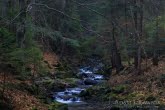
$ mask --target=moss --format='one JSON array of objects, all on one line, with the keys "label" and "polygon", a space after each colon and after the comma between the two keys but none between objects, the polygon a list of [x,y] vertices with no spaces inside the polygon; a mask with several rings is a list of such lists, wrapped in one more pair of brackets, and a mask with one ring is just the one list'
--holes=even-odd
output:
[{"label": "moss", "polygon": [[119,87],[114,87],[112,90],[112,91],[102,95],[102,99],[105,101],[113,100],[117,100],[121,101],[126,100],[130,101],[135,100],[145,100],[146,98],[146,96],[144,94],[136,92],[128,93],[130,92],[126,93],[124,92],[127,90],[123,89],[127,87],[119,86],[121,87],[117,86]]},{"label": "moss", "polygon": [[56,73],[56,77],[62,79],[68,78],[72,78],[75,77],[75,76],[72,71],[66,71],[68,70],[62,71],[57,70]]},{"label": "moss", "polygon": [[112,88],[112,92],[115,93],[119,94],[125,92],[126,88],[126,86],[124,85],[120,85]]},{"label": "moss", "polygon": [[135,100],[145,100],[146,96],[144,94],[136,92],[132,92],[132,93],[122,95],[124,96],[122,97],[126,100],[130,100],[128,101]]},{"label": "moss", "polygon": [[54,80],[50,79],[46,79],[48,80],[44,80],[43,83],[45,85],[51,86],[54,82]]},{"label": "moss", "polygon": [[131,100],[130,96],[128,99],[128,96],[120,94],[117,94],[112,92],[110,93],[109,93],[103,96],[103,100],[106,101],[114,101],[118,100],[119,101],[123,101],[127,99],[127,100]]},{"label": "moss", "polygon": [[134,93],[131,93],[124,97],[128,100],[132,100],[136,97],[136,93],[132,92]]},{"label": "moss", "polygon": [[150,95],[146,97],[146,101],[155,101],[157,99],[152,95]]},{"label": "moss", "polygon": [[78,81],[80,80],[76,78],[67,78],[63,80],[65,81],[64,82],[68,83],[71,87],[75,87],[76,86]]},{"label": "moss", "polygon": [[117,94],[111,93],[104,95],[103,98],[104,101],[111,101],[109,100],[113,101],[111,100],[117,100],[118,99],[117,96],[118,98]]},{"label": "moss", "polygon": [[44,86],[47,90],[51,91],[58,90],[56,91],[63,89],[65,89],[66,85],[64,82],[58,79],[54,80],[52,79],[48,79],[44,81],[43,82],[43,88]]},{"label": "moss", "polygon": [[32,110],[39,110],[35,107],[33,107]]},{"label": "moss", "polygon": [[105,98],[109,97],[106,95],[111,92],[111,88],[108,88],[110,87],[106,85],[105,87],[105,85],[103,86],[99,85],[101,86],[98,85],[97,86],[93,86],[89,88],[88,89],[81,92],[79,96],[81,97],[85,97],[87,99],[97,98],[97,100],[103,100],[101,99],[109,100]]},{"label": "moss", "polygon": [[66,104],[62,104],[57,102],[53,102],[52,105],[51,103],[48,110],[68,110],[68,105]]}]

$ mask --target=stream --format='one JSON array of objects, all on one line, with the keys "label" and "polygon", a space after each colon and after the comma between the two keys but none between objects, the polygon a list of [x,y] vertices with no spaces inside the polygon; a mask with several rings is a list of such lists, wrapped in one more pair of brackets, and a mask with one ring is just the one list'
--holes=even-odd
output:
[{"label": "stream", "polygon": [[86,103],[84,99],[80,97],[79,98],[79,94],[83,91],[84,91],[88,88],[95,85],[100,84],[103,80],[104,82],[104,76],[100,74],[96,74],[99,68],[99,66],[94,67],[90,67],[90,66],[88,67],[84,67],[80,68],[78,74],[77,72],[77,76],[78,76],[80,80],[76,87],[72,88],[66,88],[64,91],[58,92],[55,93],[54,96],[55,101],[62,103],[71,105],[72,104],[84,104]]}]

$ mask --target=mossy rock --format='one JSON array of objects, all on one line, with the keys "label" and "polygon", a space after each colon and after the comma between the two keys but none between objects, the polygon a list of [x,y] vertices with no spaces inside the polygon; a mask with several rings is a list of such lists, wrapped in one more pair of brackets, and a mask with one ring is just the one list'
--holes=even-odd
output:
[{"label": "mossy rock", "polygon": [[137,94],[133,92],[134,93],[131,93],[125,96],[125,99],[130,100],[136,99],[136,96]]},{"label": "mossy rock", "polygon": [[112,66],[108,65],[104,67],[103,70],[102,74],[106,76],[108,76],[112,74]]},{"label": "mossy rock", "polygon": [[108,93],[110,94],[107,94],[102,97],[104,101],[110,101],[111,99],[111,101],[119,99],[116,97],[118,97],[117,94],[112,93]]},{"label": "mossy rock", "polygon": [[56,73],[56,77],[62,79],[75,77],[74,73],[71,71],[66,70],[64,71],[60,71],[58,70],[54,73]]},{"label": "mossy rock", "polygon": [[102,94],[106,92],[108,88],[106,90],[106,87],[98,86],[94,86],[86,90],[92,95],[98,95]]},{"label": "mossy rock", "polygon": [[88,88],[88,89],[81,92],[79,96],[81,97],[85,97],[86,99],[89,98],[97,98],[99,101],[99,99],[103,99],[104,97],[108,97],[106,95],[111,92],[111,88],[110,88],[106,86],[95,86]]},{"label": "mossy rock", "polygon": [[145,94],[141,93],[137,93],[136,95],[136,99],[139,100],[145,100],[146,96]]},{"label": "mossy rock", "polygon": [[74,78],[66,78],[62,80],[64,80],[64,82],[65,82],[71,86],[71,87],[75,87],[77,84],[79,80],[80,79]]},{"label": "mossy rock", "polygon": [[65,89],[66,85],[66,83],[60,79],[54,79],[56,80],[52,79],[46,79],[48,80],[44,80],[43,83],[42,83],[45,88],[47,88],[47,90],[54,91],[62,90]]},{"label": "mossy rock", "polygon": [[40,89],[45,91],[46,92],[50,92],[50,91],[54,92],[57,91],[64,90],[66,86],[66,83],[64,82],[60,79],[52,79],[48,77],[46,77],[44,78],[39,80],[35,82],[35,85],[39,87]]},{"label": "mossy rock", "polygon": [[48,110],[68,110],[68,105],[67,104],[63,104],[58,102],[54,102],[51,104],[50,105]]},{"label": "mossy rock", "polygon": [[127,99],[125,96],[126,95],[122,95],[114,93],[111,92],[111,93],[104,95],[103,95],[102,99],[105,101],[114,101],[118,100],[119,101],[123,101]]},{"label": "mossy rock", "polygon": [[87,90],[83,90],[79,95],[79,97],[84,97],[85,99],[92,98],[94,94],[94,92],[92,88],[88,88]]},{"label": "mossy rock", "polygon": [[43,80],[42,83],[44,85],[51,86],[54,82],[54,80],[50,79],[45,79],[47,80]]},{"label": "mossy rock", "polygon": [[126,89],[126,86],[124,85],[120,85],[112,88],[112,92],[117,94],[124,93]]}]

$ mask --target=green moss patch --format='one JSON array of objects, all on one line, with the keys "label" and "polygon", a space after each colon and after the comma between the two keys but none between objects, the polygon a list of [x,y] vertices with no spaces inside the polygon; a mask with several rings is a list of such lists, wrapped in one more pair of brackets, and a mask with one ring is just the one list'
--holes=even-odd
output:
[{"label": "green moss patch", "polygon": [[50,105],[48,110],[68,110],[68,106],[69,105],[56,102],[54,102],[51,104]]}]

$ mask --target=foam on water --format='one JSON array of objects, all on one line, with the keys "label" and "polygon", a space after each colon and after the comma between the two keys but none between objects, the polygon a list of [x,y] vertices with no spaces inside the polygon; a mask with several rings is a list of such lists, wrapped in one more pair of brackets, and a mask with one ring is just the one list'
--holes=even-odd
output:
[{"label": "foam on water", "polygon": [[83,69],[84,68],[80,69],[80,72],[83,73],[88,74],[92,74],[93,72],[89,70]]},{"label": "foam on water", "polygon": [[[80,97],[77,96],[84,90],[86,90],[86,88],[88,88],[92,86],[93,85],[88,86],[90,85],[79,85],[78,87],[74,88],[66,88],[66,90],[62,92],[57,92],[55,95],[55,100],[58,102],[68,104],[79,103],[83,103],[83,102]],[[91,71],[90,67],[87,67],[79,69],[79,73],[84,74],[86,74],[89,79],[93,80],[100,81],[104,79],[104,76],[103,75],[95,74],[94,75],[93,71],[97,71],[99,69],[95,68],[92,70]],[[80,80],[84,80],[86,79],[82,79]]]},{"label": "foam on water", "polygon": [[76,94],[80,94],[81,92],[82,91],[86,89],[78,88],[69,88],[65,90],[67,91],[66,92],[72,93],[73,95],[73,93]]},{"label": "foam on water", "polygon": [[80,98],[78,98],[74,101],[73,102],[73,98],[69,99],[70,100],[65,100],[61,98],[57,97],[54,99],[58,102],[66,104],[75,103],[77,103],[82,102]]},{"label": "foam on water", "polygon": [[102,80],[104,78],[103,75],[98,75],[94,74],[94,79],[97,80]]}]

